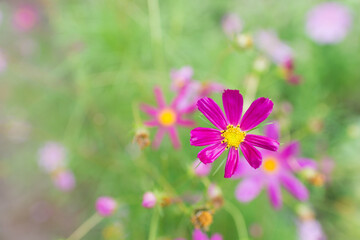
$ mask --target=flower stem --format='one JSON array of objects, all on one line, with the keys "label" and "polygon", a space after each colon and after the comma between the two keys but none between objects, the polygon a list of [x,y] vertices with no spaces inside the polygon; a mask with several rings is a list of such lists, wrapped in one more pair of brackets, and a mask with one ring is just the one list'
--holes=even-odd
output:
[{"label": "flower stem", "polygon": [[67,240],[79,240],[83,238],[90,230],[100,222],[103,218],[96,213],[89,218],[72,233],[71,236],[66,239]]},{"label": "flower stem", "polygon": [[161,26],[160,11],[159,4],[158,0],[148,0],[149,21],[150,27],[150,31],[155,63],[156,63],[159,68],[163,67],[164,61],[163,56],[162,45],[163,47],[162,38],[162,31]]},{"label": "flower stem", "polygon": [[233,218],[238,232],[239,240],[249,240],[247,230],[246,224],[243,216],[239,209],[237,208],[231,203],[227,201],[224,206],[224,208]]},{"label": "flower stem", "polygon": [[156,209],[154,209],[151,221],[149,236],[149,240],[156,240],[157,238],[157,231],[159,220],[159,211]]}]

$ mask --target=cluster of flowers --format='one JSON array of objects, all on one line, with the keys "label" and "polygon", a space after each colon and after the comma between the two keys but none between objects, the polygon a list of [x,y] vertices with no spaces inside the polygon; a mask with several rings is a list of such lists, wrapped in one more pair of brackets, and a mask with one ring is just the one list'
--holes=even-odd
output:
[{"label": "cluster of flowers", "polygon": [[74,175],[71,170],[67,166],[67,156],[65,147],[59,143],[55,142],[48,142],[39,150],[39,154],[38,163],[42,170],[50,175],[53,181],[55,187],[62,191],[67,192],[73,190],[75,186],[76,181]]}]

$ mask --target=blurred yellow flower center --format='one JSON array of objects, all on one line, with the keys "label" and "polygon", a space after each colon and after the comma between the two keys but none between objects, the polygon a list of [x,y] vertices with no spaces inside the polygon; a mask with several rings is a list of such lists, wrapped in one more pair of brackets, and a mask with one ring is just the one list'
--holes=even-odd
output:
[{"label": "blurred yellow flower center", "polygon": [[222,143],[227,143],[227,147],[225,148],[235,147],[236,150],[239,146],[244,140],[246,136],[246,133],[242,131],[241,130],[239,126],[234,127],[233,125],[228,125],[226,130],[221,131],[221,136],[225,138],[222,141]]},{"label": "blurred yellow flower center", "polygon": [[276,170],[278,168],[278,164],[276,160],[277,159],[272,158],[269,158],[265,159],[265,160],[263,164],[263,169],[268,172],[272,172]]},{"label": "blurred yellow flower center", "polygon": [[165,126],[170,126],[174,124],[176,120],[176,113],[171,109],[165,109],[161,111],[158,116],[158,119],[161,124]]}]

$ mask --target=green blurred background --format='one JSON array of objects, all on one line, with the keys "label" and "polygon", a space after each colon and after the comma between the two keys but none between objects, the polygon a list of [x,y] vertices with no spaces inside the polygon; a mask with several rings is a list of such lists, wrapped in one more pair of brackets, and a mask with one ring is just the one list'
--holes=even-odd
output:
[{"label": "green blurred background", "polygon": [[[147,239],[152,211],[141,207],[142,194],[149,190],[164,191],[159,179],[165,178],[179,194],[202,194],[205,190],[201,180],[191,175],[189,169],[199,149],[189,145],[189,129],[180,129],[182,149],[175,152],[168,141],[164,141],[159,150],[146,149],[143,154],[132,143],[135,130],[134,114],[140,101],[155,104],[152,88],[156,85],[163,87],[168,103],[175,95],[169,90],[171,69],[189,65],[195,69],[195,79],[217,81],[229,88],[235,88],[246,94],[246,77],[252,70],[253,61],[259,53],[255,50],[237,51],[232,48],[221,28],[221,19],[228,11],[238,14],[244,22],[244,32],[253,33],[259,29],[272,29],[294,49],[297,73],[304,79],[300,85],[293,86],[282,80],[274,66],[261,76],[256,97],[268,96],[276,103],[272,119],[284,119],[283,141],[297,140],[301,142],[303,155],[318,160],[329,155],[336,163],[331,183],[324,187],[308,186],[311,193],[310,202],[329,239],[360,240],[360,188],[358,183],[360,166],[358,151],[360,147],[360,39],[359,16],[360,0],[342,0],[353,12],[353,26],[345,39],[339,44],[322,46],[311,41],[305,33],[306,12],[321,1],[268,0],[248,1],[159,1],[159,10],[155,0],[113,0],[15,1],[0,1],[1,21],[0,49],[6,58],[7,66],[0,76],[0,132],[0,239],[65,239],[94,212],[94,202],[100,195],[109,195],[117,198],[121,205],[117,214],[103,221],[88,233],[84,239],[104,239],[103,229],[115,223],[122,229],[124,239]],[[271,208],[264,193],[249,204],[242,204],[236,201],[233,193],[238,181],[224,180],[221,169],[215,176],[209,175],[210,180],[221,186],[226,200],[233,203],[243,214],[247,226],[261,225],[263,235],[250,239],[297,239],[293,206],[297,202],[284,193],[288,203],[278,212]],[[64,193],[54,188],[48,175],[40,170],[37,163],[38,149],[47,141],[61,142],[67,149],[70,168],[76,177],[76,187],[72,192]],[[168,239],[191,236],[192,227],[189,218],[176,207],[167,207],[160,221],[158,236]],[[24,3],[33,5],[38,10],[38,23],[29,31],[24,32],[13,30],[12,17],[17,8]],[[219,232],[227,239],[237,239],[237,231],[232,217],[223,209],[215,214],[210,233]],[[281,115],[281,107],[284,103],[291,103],[293,111],[285,117]],[[150,169],[143,164],[143,155],[152,164]],[[200,114],[196,112],[195,119],[204,127]],[[220,95],[213,95],[215,101],[220,101]],[[155,130],[150,128],[150,136],[154,136]],[[146,120],[147,116],[141,114],[141,119]]]}]

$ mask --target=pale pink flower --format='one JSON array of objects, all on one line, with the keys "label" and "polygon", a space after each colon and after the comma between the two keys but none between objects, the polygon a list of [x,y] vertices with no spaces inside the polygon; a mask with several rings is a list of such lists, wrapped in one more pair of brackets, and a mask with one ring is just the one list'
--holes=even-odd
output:
[{"label": "pale pink flower", "polygon": [[39,20],[39,16],[38,12],[33,6],[29,5],[24,5],[16,9],[16,10],[13,17],[13,21],[15,26],[18,30],[24,31],[28,31],[32,29],[38,22]]},{"label": "pale pink flower", "polygon": [[46,172],[52,172],[58,169],[63,168],[64,168],[66,164],[65,159],[66,161],[66,151],[64,146],[59,143],[55,142],[47,142],[39,151],[39,156],[38,163],[41,168]]},{"label": "pale pink flower", "polygon": [[197,158],[193,164],[194,173],[198,176],[201,177],[208,176],[211,171],[212,165],[210,164],[205,164],[203,163],[198,159]]},{"label": "pale pink flower", "polygon": [[222,28],[225,33],[227,36],[232,38],[236,34],[241,32],[243,28],[243,23],[242,21],[237,14],[233,13],[229,13],[229,14],[224,15],[221,21]]},{"label": "pale pink flower", "polygon": [[177,69],[172,69],[170,75],[172,81],[171,85],[171,89],[174,91],[179,91],[185,87],[192,79],[193,74],[193,70],[192,67],[188,66],[186,66],[176,70]]},{"label": "pale pink flower", "polygon": [[326,240],[327,238],[324,232],[320,223],[314,219],[311,219],[307,220],[301,220],[297,223],[298,233],[298,240]]},{"label": "pale pink flower", "polygon": [[340,42],[345,38],[352,25],[352,16],[349,9],[341,3],[333,2],[326,2],[318,5],[309,11],[307,15],[306,30],[307,33],[311,39],[320,44],[332,44]]},{"label": "pale pink flower", "polygon": [[75,186],[75,178],[72,172],[68,170],[60,170],[62,171],[56,172],[53,176],[53,180],[55,187],[62,191],[67,192],[73,190],[73,189]]},{"label": "pale pink flower", "polygon": [[118,205],[116,201],[116,200],[111,197],[107,196],[103,196],[98,198],[95,205],[97,213],[102,216],[105,217],[107,217],[113,214],[116,210]]},{"label": "pale pink flower", "polygon": [[154,193],[152,192],[146,192],[143,196],[142,206],[145,208],[152,208],[156,205],[157,199]]}]

